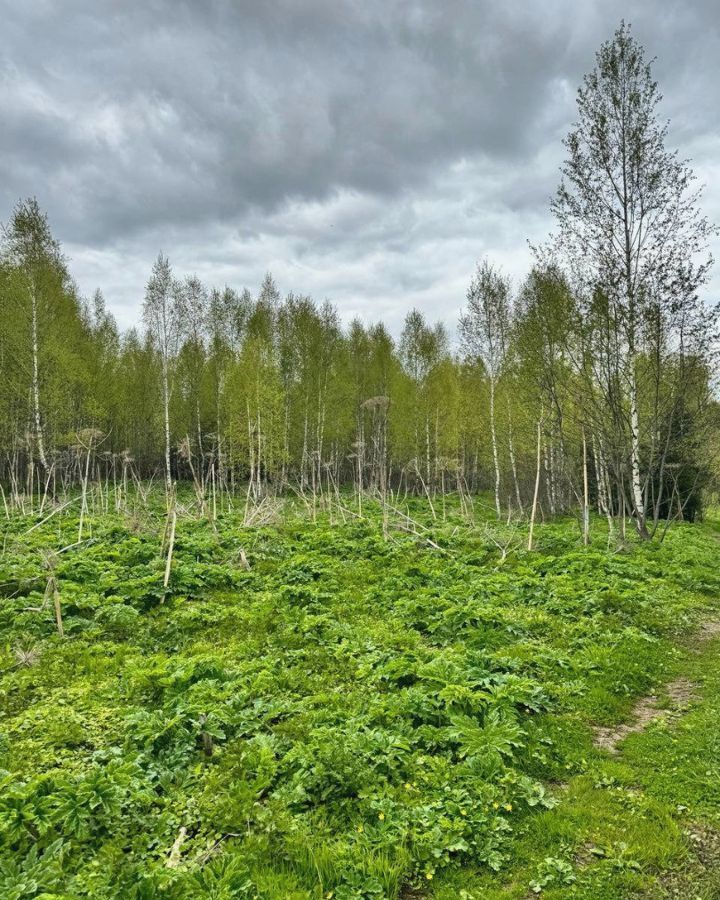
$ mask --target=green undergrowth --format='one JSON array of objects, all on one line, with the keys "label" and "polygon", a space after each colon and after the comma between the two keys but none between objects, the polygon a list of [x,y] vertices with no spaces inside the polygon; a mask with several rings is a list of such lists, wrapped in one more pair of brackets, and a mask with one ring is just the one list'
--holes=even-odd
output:
[{"label": "green undergrowth", "polygon": [[[522,531],[467,523],[452,511],[436,523],[425,503],[412,503],[419,536],[390,527],[386,537],[379,508],[341,522],[290,514],[278,525],[244,529],[240,516],[222,514],[216,525],[180,517],[169,591],[164,591],[160,517],[118,514],[92,517],[90,538],[58,555],[56,568],[66,637],[56,635],[52,604],[44,605],[43,551],[64,549],[76,541],[77,519],[65,511],[29,533],[37,518],[6,521],[0,559],[0,896],[10,898],[351,898],[442,897],[609,896],[649,886],[658,870],[677,867],[685,843],[683,816],[712,821],[718,809],[707,788],[715,783],[718,734],[708,719],[676,734],[658,727],[630,739],[620,761],[593,750],[591,725],[620,721],[638,697],[672,676],[689,656],[681,638],[714,612],[720,592],[717,540],[704,527],[679,525],[662,542],[609,553],[598,522],[593,547],[582,548],[574,520],[539,526],[535,551],[522,550]],[[589,877],[596,893],[578,894]],[[510,547],[503,561],[497,543]]]},{"label": "green undergrowth", "polygon": [[640,732],[631,734],[623,741],[616,756],[592,750],[583,769],[556,788],[557,806],[526,819],[513,845],[511,862],[499,876],[471,866],[445,873],[431,894],[438,900],[509,900],[538,894],[549,899],[580,898],[587,900],[619,900],[623,898],[718,900],[720,892],[720,637],[704,643],[686,642],[672,667],[672,676],[686,679],[693,687],[692,696],[678,708],[659,688],[657,695],[661,715]]}]

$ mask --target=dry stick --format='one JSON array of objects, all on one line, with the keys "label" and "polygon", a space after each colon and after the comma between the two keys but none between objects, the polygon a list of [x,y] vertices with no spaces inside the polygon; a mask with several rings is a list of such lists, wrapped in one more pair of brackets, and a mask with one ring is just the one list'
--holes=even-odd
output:
[{"label": "dry stick", "polygon": [[57,507],[42,520],[34,525],[23,534],[24,537],[43,525],[53,517],[57,513],[65,509],[79,498],[74,498]]},{"label": "dry stick", "polygon": [[82,482],[81,505],[78,530],[78,542],[82,541],[82,536],[85,512],[87,508],[87,486],[89,474],[89,467],[92,441],[91,439],[87,452],[85,471]]},{"label": "dry stick", "polygon": [[169,513],[166,513],[165,522],[162,536],[161,541],[160,553],[159,554],[161,558],[165,555],[166,549],[166,545],[169,531],[170,521],[170,517]]},{"label": "dry stick", "polygon": [[59,555],[69,550],[82,545],[83,544],[89,545],[93,539],[89,538],[81,542],[75,542],[71,544],[66,546],[55,552],[56,555]]},{"label": "dry stick", "polygon": [[42,500],[39,511],[39,514],[42,515],[45,505],[47,498],[49,486],[54,470],[54,462],[48,473],[45,485],[44,492]]},{"label": "dry stick", "polygon": [[6,498],[4,490],[0,483],[0,492],[2,495],[2,499],[6,516],[9,521],[10,515]]},{"label": "dry stick", "polygon": [[201,865],[207,862],[219,846],[226,840],[230,838],[243,836],[239,833],[232,833],[230,832],[223,835],[215,841],[203,855],[196,857],[193,861],[193,863]]},{"label": "dry stick", "polygon": [[[78,531],[78,543],[82,540],[83,525],[86,512],[89,512],[87,500],[87,493],[90,470],[90,464],[94,440],[102,435],[92,429],[89,429],[84,433],[88,435],[87,451],[84,474],[82,478],[81,503],[81,507]],[[79,434],[78,439],[83,447],[84,445]],[[93,503],[93,514],[94,512],[94,501]]]},{"label": "dry stick", "polygon": [[429,490],[419,471],[419,468],[416,464],[416,473],[421,482],[428,501],[433,519],[435,522],[437,519],[435,509],[433,505]]},{"label": "dry stick", "polygon": [[212,525],[213,520],[211,519],[205,496],[204,477],[202,470],[202,458],[200,458],[200,467],[201,477],[199,481],[192,460],[192,455],[189,437],[190,436],[186,435],[184,446],[186,453],[186,458],[191,473],[197,501],[202,515],[206,516],[210,520]]},{"label": "dry stick", "polygon": [[587,447],[585,429],[583,428],[582,434],[583,456],[583,540],[584,546],[588,546],[590,542],[589,525],[589,499],[588,478]]},{"label": "dry stick", "polygon": [[153,481],[155,477],[155,473],[150,477],[147,488],[146,490],[143,485],[134,468],[131,466],[131,473],[135,483],[137,492],[141,499],[144,506],[147,506],[148,496],[151,489]]},{"label": "dry stick", "polygon": [[442,547],[423,534],[418,530],[428,531],[429,529],[395,507],[385,504],[385,509],[395,513],[405,519],[407,524],[397,523],[393,523],[393,527],[405,532],[410,533],[420,538],[435,549],[445,553],[452,553],[453,551]]},{"label": "dry stick", "polygon": [[342,506],[338,500],[339,509],[344,512],[358,519],[362,519],[363,518],[361,514],[347,507]]},{"label": "dry stick", "polygon": [[167,558],[164,577],[164,588],[166,591],[169,583],[174,545],[177,515],[175,507],[173,506],[169,513],[171,525],[170,528],[170,534]]},{"label": "dry stick", "polygon": [[215,464],[214,459],[211,465],[211,482],[212,504],[212,514],[213,522],[217,520],[216,486],[215,469]]},{"label": "dry stick", "polygon": [[227,511],[231,514],[234,510],[233,502],[234,490],[235,490],[234,469],[233,468],[229,481],[226,475],[221,479],[220,483],[222,487],[221,494],[221,510],[223,510],[223,499],[227,504]]},{"label": "dry stick", "polygon": [[[345,524],[346,520],[341,502],[340,494],[336,480],[330,471],[330,467],[328,464],[327,469],[327,477],[333,488],[338,509]],[[330,499],[332,502],[332,495],[330,495]]]},{"label": "dry stick", "polygon": [[541,453],[541,421],[537,422],[537,453],[536,476],[534,489],[533,500],[529,527],[528,544],[528,551],[532,551],[534,525],[537,505],[540,481]]},{"label": "dry stick", "polygon": [[182,826],[173,844],[169,855],[165,864],[167,868],[177,868],[181,860],[181,856],[182,846],[186,839],[187,835],[187,828]]},{"label": "dry stick", "polygon": [[47,551],[44,555],[44,566],[47,571],[48,576],[43,605],[44,606],[48,599],[52,596],[58,633],[61,638],[64,637],[64,632],[60,599],[55,571],[56,559],[56,554]]},{"label": "dry stick", "polygon": [[411,518],[409,515],[398,508],[390,505],[387,506],[391,511],[405,519],[409,523],[416,529],[418,528],[422,529],[426,531],[429,529],[421,523]]},{"label": "dry stick", "polygon": [[55,579],[53,577],[53,583],[54,587],[53,592],[53,600],[57,627],[60,637],[64,637],[64,633],[61,609],[60,600],[60,596]]},{"label": "dry stick", "polygon": [[433,548],[443,553],[453,554],[453,551],[442,547],[432,540],[411,527],[398,523],[392,526],[399,530],[413,535],[419,538]]},{"label": "dry stick", "polygon": [[475,524],[474,509],[474,502],[470,492],[470,488],[464,475],[462,473],[459,484],[464,501],[465,516],[473,525]]},{"label": "dry stick", "polygon": [[249,513],[250,495],[251,489],[253,482],[249,479],[248,483],[245,502],[243,520],[243,525],[247,524],[249,517]]}]

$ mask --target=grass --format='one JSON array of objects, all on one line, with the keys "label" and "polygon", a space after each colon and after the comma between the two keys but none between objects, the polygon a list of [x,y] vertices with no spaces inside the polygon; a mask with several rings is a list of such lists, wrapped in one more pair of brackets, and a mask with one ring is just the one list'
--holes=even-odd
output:
[{"label": "grass", "polygon": [[432,894],[439,898],[463,897],[493,900],[527,897],[533,885],[543,884],[542,897],[608,900],[627,897],[689,897],[707,900],[720,896],[720,772],[718,765],[720,742],[720,640],[716,638],[697,649],[690,644],[673,665],[673,674],[689,677],[697,686],[697,696],[678,717],[668,716],[655,719],[643,732],[630,735],[623,743],[618,757],[590,751],[585,770],[557,788],[558,805],[528,820],[514,845],[512,861],[500,878],[464,868],[448,874]]},{"label": "grass", "polygon": [[[462,897],[492,900],[527,897],[529,891],[550,898],[584,898],[598,900],[631,897],[690,897],[706,900],[720,896],[720,646],[720,638],[690,632],[679,639],[670,655],[664,681],[681,678],[694,688],[687,708],[673,709],[672,699],[664,693],[662,681],[657,688],[658,706],[668,711],[623,741],[618,757],[589,749],[583,772],[572,776],[556,788],[557,806],[528,820],[513,847],[513,857],[502,878],[466,868],[448,873],[432,895],[438,898]],[[627,706],[611,711],[620,720],[630,714]],[[718,530],[713,522],[706,531]]]},{"label": "grass", "polygon": [[[32,517],[6,522],[0,569],[2,652],[0,656],[0,897],[130,897],[396,898],[405,890],[435,898],[596,897],[670,896],[692,884],[699,897],[713,897],[712,866],[704,866],[719,812],[718,767],[720,685],[713,642],[692,653],[686,640],[696,623],[717,614],[720,583],[716,540],[709,527],[677,526],[663,543],[609,554],[598,522],[592,548],[582,548],[574,521],[542,525],[532,554],[522,548],[522,530],[468,523],[451,509],[443,522],[434,522],[425,503],[411,503],[420,536],[383,528],[381,512],[370,505],[364,519],[310,521],[289,509],[279,524],[251,529],[226,512],[216,525],[181,517],[169,592],[162,587],[161,523],[148,513],[93,516],[90,539],[58,556],[57,572],[66,638],[56,635],[51,605],[43,608],[42,551],[72,545],[78,521],[68,510],[28,534]],[[672,726],[658,722],[627,739],[617,759],[592,747],[592,726],[621,722],[637,698],[681,672],[702,686],[702,700]],[[689,853],[691,827],[699,853]],[[510,547],[504,562],[497,541]]]}]

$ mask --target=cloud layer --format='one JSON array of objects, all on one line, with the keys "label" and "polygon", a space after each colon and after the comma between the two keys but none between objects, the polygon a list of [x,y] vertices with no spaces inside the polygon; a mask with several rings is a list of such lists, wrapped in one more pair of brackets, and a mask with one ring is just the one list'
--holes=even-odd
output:
[{"label": "cloud layer", "polygon": [[[269,268],[282,288],[334,300],[344,317],[385,318],[396,331],[411,305],[452,323],[477,257],[488,254],[518,281],[529,262],[526,239],[539,239],[549,230],[548,199],[556,187],[563,137],[574,117],[574,93],[597,48],[624,16],[656,61],[655,73],[665,94],[664,113],[672,119],[671,139],[708,185],[704,210],[720,222],[720,89],[716,75],[720,48],[720,16],[714,0],[603,2],[552,0],[543,4],[481,0],[303,0],[208,0],[152,0],[148,2],[0,0],[0,218],[6,218],[18,198],[36,194],[71,259],[71,270],[86,294],[100,286],[122,326],[136,323],[152,259],[162,248],[179,272],[194,272],[211,283],[255,287]],[[720,293],[717,275],[710,293]]]}]

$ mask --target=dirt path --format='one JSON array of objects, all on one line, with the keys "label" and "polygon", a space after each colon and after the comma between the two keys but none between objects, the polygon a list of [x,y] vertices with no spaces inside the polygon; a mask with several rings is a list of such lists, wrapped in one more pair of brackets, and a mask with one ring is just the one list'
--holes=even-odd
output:
[{"label": "dirt path", "polygon": [[[639,699],[632,708],[628,722],[610,727],[595,727],[594,732],[594,746],[614,754],[619,753],[619,746],[630,734],[642,732],[651,722],[660,718],[671,719],[679,717],[696,697],[697,685],[685,677],[679,677],[665,686],[662,696],[669,698],[670,704],[661,706],[659,697],[655,694],[649,695]],[[711,619],[703,622],[693,636],[692,651],[699,652],[703,645],[720,634],[720,619]]]}]

